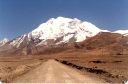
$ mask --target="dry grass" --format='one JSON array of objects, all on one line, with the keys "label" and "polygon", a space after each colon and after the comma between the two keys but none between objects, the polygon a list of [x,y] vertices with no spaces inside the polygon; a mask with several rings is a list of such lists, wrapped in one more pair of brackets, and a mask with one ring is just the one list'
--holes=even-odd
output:
[{"label": "dry grass", "polygon": [[[128,55],[119,55],[103,54],[102,56],[101,51],[101,50],[86,51],[82,49],[73,49],[75,50],[70,50],[54,54],[46,55],[31,55],[27,57],[28,58],[22,56],[20,57],[16,57],[16,59],[12,58],[0,58],[0,80],[4,82],[9,82],[14,78],[18,76],[28,72],[30,70],[39,65],[43,62],[42,61],[49,59],[55,59],[69,61],[67,62],[72,63],[78,66],[84,67],[86,69],[81,69],[81,71],[86,72],[89,70],[94,71],[94,72],[98,70],[105,72],[100,74],[90,72],[90,73],[98,75],[100,78],[106,80],[108,82],[117,83],[121,83],[127,80],[128,80]],[[104,50],[103,52],[105,52]],[[106,74],[107,72],[107,76]]]},{"label": "dry grass", "polygon": [[[112,75],[110,75],[110,76],[103,73],[104,74],[95,74],[97,75],[101,78],[107,81],[108,82],[117,83],[121,83],[127,80],[128,80],[128,55],[111,55],[107,54],[101,55],[100,52],[101,51],[95,52],[96,51],[88,52],[87,53],[83,51],[76,51],[74,52],[66,52],[60,53],[56,55],[56,59],[64,61],[62,60],[64,60],[70,63],[72,63],[78,66],[79,66],[89,69],[87,68],[94,70],[101,70],[106,72]],[[88,70],[83,70],[82,68],[82,71],[86,71]]]},{"label": "dry grass", "polygon": [[30,60],[24,59],[26,60],[13,59],[13,61],[9,60],[11,61],[8,61],[9,59],[4,60],[6,59],[2,60],[4,61],[0,61],[0,80],[3,82],[7,82],[5,83],[10,82],[14,79],[12,78],[14,78],[21,75],[26,73],[30,70],[38,66],[43,62],[39,60],[35,60],[33,59],[34,60]]}]

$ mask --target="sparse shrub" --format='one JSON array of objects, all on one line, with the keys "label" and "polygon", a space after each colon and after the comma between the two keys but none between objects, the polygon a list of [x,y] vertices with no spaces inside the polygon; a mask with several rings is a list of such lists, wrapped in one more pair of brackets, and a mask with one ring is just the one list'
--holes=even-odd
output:
[{"label": "sparse shrub", "polygon": [[67,64],[67,61],[62,61],[63,64]]},{"label": "sparse shrub", "polygon": [[124,55],[122,53],[118,53],[115,55]]},{"label": "sparse shrub", "polygon": [[95,61],[91,61],[89,62],[98,63],[107,63],[104,61],[97,60]]}]

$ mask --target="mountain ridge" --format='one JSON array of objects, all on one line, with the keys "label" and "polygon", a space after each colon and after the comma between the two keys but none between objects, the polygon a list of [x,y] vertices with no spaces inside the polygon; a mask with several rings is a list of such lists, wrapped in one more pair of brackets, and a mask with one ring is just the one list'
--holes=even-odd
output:
[{"label": "mountain ridge", "polygon": [[34,41],[35,44],[40,43],[40,45],[45,44],[43,45],[47,44],[47,40],[49,39],[53,39],[55,41],[61,38],[61,40],[55,44],[67,43],[70,39],[74,39],[76,41],[74,42],[79,42],[84,40],[89,37],[91,37],[95,35],[100,32],[104,31],[108,31],[106,30],[102,30],[97,27],[89,22],[84,21],[84,22],[81,21],[75,18],[74,19],[61,17],[57,17],[59,18],[54,19],[56,18],[49,19],[46,23],[43,23],[38,27],[29,33],[27,34],[22,35],[19,37],[15,39],[11,42],[10,41],[10,45],[14,46],[18,48],[23,41],[25,41],[29,42]]},{"label": "mountain ridge", "polygon": [[37,52],[39,47],[40,53],[42,49],[43,50],[45,51],[44,48],[50,50],[48,49],[57,48],[64,50],[62,49],[66,46],[70,47],[75,45],[73,44],[85,41],[87,39],[95,36],[101,32],[119,33],[119,34],[123,35],[128,31],[119,30],[121,31],[119,31],[111,32],[107,30],[103,30],[97,27],[91,23],[86,21],[82,21],[76,18],[72,19],[70,18],[58,17],[56,18],[52,18],[47,21],[48,22],[43,23],[38,27],[30,32],[26,34],[24,34],[10,41],[9,41],[3,45],[2,44],[2,48],[0,48],[0,51],[10,50],[11,52],[11,49],[15,50],[16,53],[18,49],[19,50],[25,51],[24,50],[28,52]]},{"label": "mountain ridge", "polygon": [[7,43],[9,40],[10,39],[5,38],[2,40],[0,40],[0,47]]}]

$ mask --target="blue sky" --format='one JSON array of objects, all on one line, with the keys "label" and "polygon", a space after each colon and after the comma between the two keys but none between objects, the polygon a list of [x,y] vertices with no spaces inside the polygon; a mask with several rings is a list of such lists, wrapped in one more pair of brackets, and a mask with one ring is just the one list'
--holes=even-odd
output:
[{"label": "blue sky", "polygon": [[61,16],[69,18],[77,18],[83,20],[88,21],[94,24],[98,27],[104,29],[111,30],[109,31],[114,31],[120,29],[128,29],[128,0],[0,0],[0,39],[4,38],[5,37],[11,39],[21,35],[25,33],[27,33],[36,28],[40,24],[47,21],[50,18],[55,18],[59,16]]}]

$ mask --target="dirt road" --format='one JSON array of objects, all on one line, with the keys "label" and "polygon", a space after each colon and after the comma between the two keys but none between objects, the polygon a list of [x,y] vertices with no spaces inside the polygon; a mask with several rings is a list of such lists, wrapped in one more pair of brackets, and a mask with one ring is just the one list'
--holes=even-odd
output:
[{"label": "dirt road", "polygon": [[12,82],[19,83],[19,82],[22,83],[52,83],[50,82],[55,83],[102,83],[100,82],[104,83],[104,81],[95,77],[89,75],[85,73],[86,74],[84,74],[78,70],[65,65],[58,62],[54,60],[48,60],[47,62],[41,63],[43,64],[38,67],[30,71],[29,72],[14,79]]}]

